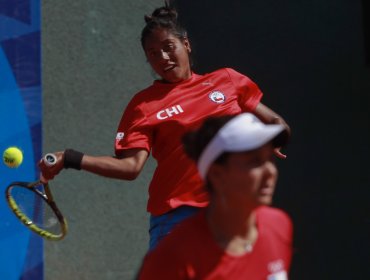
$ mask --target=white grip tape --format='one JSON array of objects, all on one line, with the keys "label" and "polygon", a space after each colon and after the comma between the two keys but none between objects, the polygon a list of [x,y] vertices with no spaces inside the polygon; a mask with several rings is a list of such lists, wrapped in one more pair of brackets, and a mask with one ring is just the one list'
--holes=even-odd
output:
[{"label": "white grip tape", "polygon": [[45,164],[45,165],[50,166],[55,165],[57,161],[57,157],[53,154],[52,153],[48,153],[44,156],[43,160]]}]

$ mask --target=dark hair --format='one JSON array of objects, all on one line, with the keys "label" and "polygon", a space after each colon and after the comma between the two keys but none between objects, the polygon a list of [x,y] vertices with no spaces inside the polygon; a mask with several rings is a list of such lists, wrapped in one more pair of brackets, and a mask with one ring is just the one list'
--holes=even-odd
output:
[{"label": "dark hair", "polygon": [[155,29],[159,28],[166,29],[172,33],[173,35],[182,40],[187,38],[187,33],[185,29],[178,23],[178,14],[175,9],[170,7],[166,1],[166,6],[158,8],[154,10],[151,16],[145,15],[144,17],[146,24],[142,31],[141,36],[141,43],[144,50],[145,50],[145,40]]},{"label": "dark hair", "polygon": [[[223,126],[235,116],[231,115],[226,115],[219,117],[210,117],[205,120],[199,129],[192,131],[188,132],[184,135],[182,139],[183,145],[185,152],[190,158],[197,163],[203,151],[209,143]],[[224,164],[231,152],[225,152],[218,156],[214,162],[218,164]],[[205,182],[205,188],[212,194],[212,185],[207,179]]]},{"label": "dark hair", "polygon": [[[219,117],[210,117],[205,120],[199,129],[186,133],[182,138],[184,149],[187,155],[196,162],[198,161],[202,153],[205,148],[214,137],[221,128],[229,121],[235,117],[234,115],[226,115]],[[225,152],[219,156],[214,162],[219,164],[224,163],[227,157],[228,152]]]},{"label": "dark hair", "polygon": [[[184,135],[182,139],[183,145],[185,152],[190,158],[197,163],[202,153],[208,144],[214,137],[221,128],[228,122],[236,116],[234,115],[225,115],[220,117],[210,117],[205,120],[199,129],[192,131],[188,132]],[[282,147],[286,146],[289,141],[290,135],[287,129],[285,129],[272,139],[272,143],[274,147]],[[223,152],[214,162],[220,164],[225,162],[226,158],[225,153],[227,156],[231,152]]]}]

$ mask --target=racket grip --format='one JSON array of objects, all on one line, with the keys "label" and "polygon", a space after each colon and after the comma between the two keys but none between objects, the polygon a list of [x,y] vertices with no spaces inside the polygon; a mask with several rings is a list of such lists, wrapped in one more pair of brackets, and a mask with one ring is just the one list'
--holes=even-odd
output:
[{"label": "racket grip", "polygon": [[50,166],[51,166],[55,165],[57,161],[57,157],[53,154],[52,153],[48,153],[44,156],[43,160],[45,164],[45,165]]},{"label": "racket grip", "polygon": [[[47,166],[51,166],[55,165],[57,161],[57,157],[53,154],[51,153],[47,153],[42,159],[45,165]],[[40,174],[40,181],[45,184],[48,183],[48,180],[44,178],[42,174]]]}]

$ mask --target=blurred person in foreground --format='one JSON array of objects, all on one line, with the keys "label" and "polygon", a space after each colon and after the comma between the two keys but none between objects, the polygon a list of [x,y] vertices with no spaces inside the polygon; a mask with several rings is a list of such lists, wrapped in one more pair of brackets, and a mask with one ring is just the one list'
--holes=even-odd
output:
[{"label": "blurred person in foreground", "polygon": [[208,206],[180,224],[152,251],[147,254],[138,275],[138,279],[252,279],[282,280],[287,279],[292,257],[292,222],[288,215],[282,210],[269,206],[272,202],[278,175],[274,151],[275,147],[284,147],[288,140],[290,134],[282,124],[265,124],[251,113],[243,113],[235,116],[214,117],[207,119],[199,129],[186,133],[183,139],[185,152],[196,162],[200,174],[210,195],[210,202]]}]

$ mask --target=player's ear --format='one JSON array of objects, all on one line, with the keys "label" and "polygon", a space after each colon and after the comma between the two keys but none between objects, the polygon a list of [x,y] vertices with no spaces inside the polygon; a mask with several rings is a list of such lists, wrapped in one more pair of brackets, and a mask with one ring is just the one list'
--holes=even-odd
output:
[{"label": "player's ear", "polygon": [[190,52],[191,54],[191,45],[189,40],[186,36],[183,40],[183,43],[185,47],[189,54]]},{"label": "player's ear", "polygon": [[212,187],[216,192],[218,187],[218,186],[224,184],[225,178],[224,174],[225,174],[223,166],[216,164],[212,164],[209,169],[207,175],[207,177],[212,186]]}]

